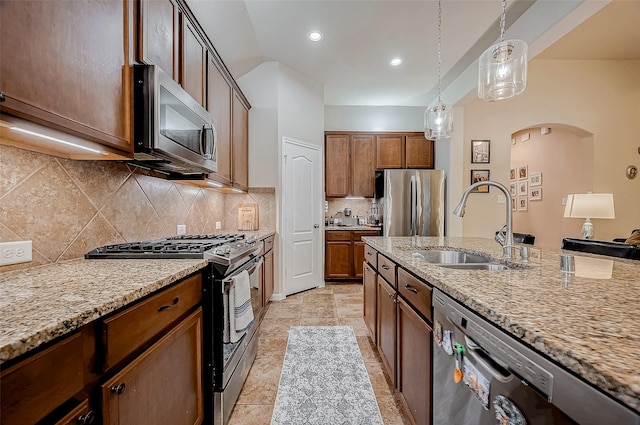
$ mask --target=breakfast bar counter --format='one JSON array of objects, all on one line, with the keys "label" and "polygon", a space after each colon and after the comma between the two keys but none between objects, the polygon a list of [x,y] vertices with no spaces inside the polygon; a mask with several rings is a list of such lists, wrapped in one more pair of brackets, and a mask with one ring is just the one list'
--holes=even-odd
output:
[{"label": "breakfast bar counter", "polygon": [[[502,260],[502,247],[491,239],[476,238],[422,237],[364,237],[365,242],[380,253],[447,294],[518,340],[526,344],[638,412],[640,406],[640,262],[568,251],[531,248],[530,262],[522,264],[518,255],[513,261]],[[416,251],[431,248],[459,250],[490,255],[494,261],[510,266],[505,270],[462,270],[441,267],[427,262],[415,255]],[[564,273],[560,270],[559,255],[574,254],[576,267],[574,274]]]}]

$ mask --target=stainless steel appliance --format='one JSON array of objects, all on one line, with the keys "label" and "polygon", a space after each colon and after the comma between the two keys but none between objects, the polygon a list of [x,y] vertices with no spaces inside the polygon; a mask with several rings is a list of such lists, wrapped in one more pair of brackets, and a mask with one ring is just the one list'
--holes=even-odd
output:
[{"label": "stainless steel appliance", "polygon": [[[259,323],[262,313],[262,297],[260,281],[262,280],[264,242],[239,234],[217,234],[213,235],[185,235],[140,242],[109,245],[95,249],[85,255],[86,259],[161,259],[200,258],[209,260],[209,264],[204,273],[202,302],[204,319],[203,328],[203,356],[205,399],[205,423],[216,425],[226,424],[257,353]],[[225,319],[229,312],[225,310],[225,300],[233,284],[233,278],[246,269],[251,280],[257,284],[251,286],[251,302],[255,320],[245,335],[237,343],[223,343],[223,335]]]},{"label": "stainless steel appliance", "polygon": [[383,236],[444,236],[445,202],[445,194],[444,190],[445,178],[443,170],[397,169],[392,170],[385,170],[376,176],[376,197],[382,209],[382,220]]},{"label": "stainless steel appliance", "polygon": [[181,87],[159,68],[153,65],[134,65],[134,159],[133,164],[178,177],[213,173],[217,171],[216,143],[217,135],[213,117]]},{"label": "stainless steel appliance", "polygon": [[619,424],[640,425],[640,416],[587,383],[551,362],[541,355],[495,327],[482,318],[435,288],[432,303],[434,311],[433,368],[433,425],[539,425],[579,424],[585,425]]}]

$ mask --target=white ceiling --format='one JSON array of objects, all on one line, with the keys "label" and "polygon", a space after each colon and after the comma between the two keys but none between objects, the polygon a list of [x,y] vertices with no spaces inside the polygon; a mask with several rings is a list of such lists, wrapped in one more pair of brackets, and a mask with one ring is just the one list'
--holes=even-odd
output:
[{"label": "white ceiling", "polygon": [[[233,76],[237,79],[265,61],[277,61],[324,85],[325,105],[385,105],[424,106],[432,102],[437,93],[437,0],[186,0]],[[442,0],[442,62],[443,88],[462,74],[499,35],[500,0]],[[508,0],[506,38],[511,37],[509,26],[515,21],[513,33],[537,32],[534,39],[585,1],[606,4],[609,0],[537,0],[546,3],[547,9],[532,7],[536,0]],[[619,26],[610,22],[621,15],[635,17],[635,22],[639,22],[640,1],[614,0],[623,10],[605,18],[608,25],[597,23],[588,31],[590,35],[616,32]],[[325,38],[315,44],[305,37],[310,31],[321,31]],[[388,61],[397,56],[405,61],[400,67],[391,67]],[[552,56],[561,56],[572,48],[560,45]],[[529,29],[516,20],[528,14]],[[628,33],[637,38],[640,33],[634,26]],[[549,18],[549,10],[556,11],[558,16]],[[592,57],[594,49],[586,49]],[[601,51],[611,51],[604,46]]]}]

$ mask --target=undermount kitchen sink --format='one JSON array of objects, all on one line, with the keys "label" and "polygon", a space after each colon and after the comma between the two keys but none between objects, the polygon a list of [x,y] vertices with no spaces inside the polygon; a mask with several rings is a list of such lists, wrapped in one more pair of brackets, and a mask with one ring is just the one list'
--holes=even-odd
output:
[{"label": "undermount kitchen sink", "polygon": [[418,258],[434,265],[445,268],[464,270],[486,270],[497,271],[510,269],[506,265],[494,263],[491,257],[479,254],[461,251],[449,250],[432,249],[428,250],[421,250],[413,252],[412,255],[414,258]]}]

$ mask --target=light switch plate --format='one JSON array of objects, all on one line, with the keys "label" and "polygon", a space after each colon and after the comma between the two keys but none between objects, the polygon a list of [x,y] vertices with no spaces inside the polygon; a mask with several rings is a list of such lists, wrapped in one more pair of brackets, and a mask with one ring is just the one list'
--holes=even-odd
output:
[{"label": "light switch plate", "polygon": [[216,230],[220,230],[221,228],[221,223],[220,221],[216,221],[215,224],[215,226]]},{"label": "light switch plate", "polygon": [[186,233],[186,225],[177,225],[177,235],[185,235]]},{"label": "light switch plate", "polygon": [[29,262],[32,262],[32,241],[21,241],[0,243],[0,266]]}]

